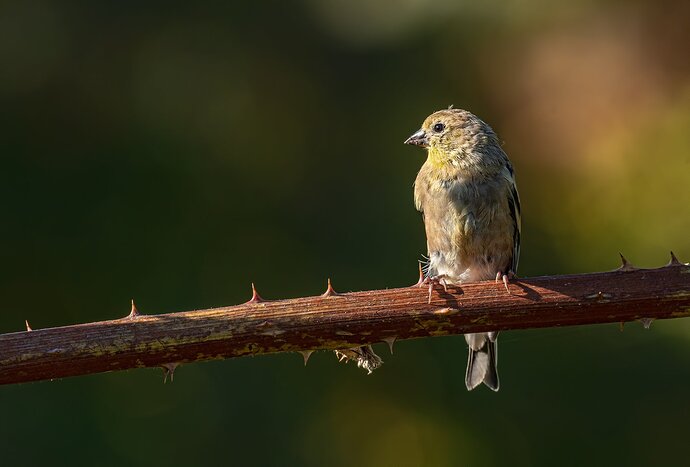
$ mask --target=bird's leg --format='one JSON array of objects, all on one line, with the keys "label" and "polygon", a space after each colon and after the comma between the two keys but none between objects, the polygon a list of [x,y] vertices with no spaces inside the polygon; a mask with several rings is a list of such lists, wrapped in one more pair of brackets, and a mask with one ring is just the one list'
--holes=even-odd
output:
[{"label": "bird's leg", "polygon": [[498,273],[497,271],[495,282],[497,283],[500,281],[502,281],[506,290],[509,294],[511,294],[510,290],[508,286],[508,282],[516,277],[514,272],[512,271],[508,271],[508,272],[504,274],[503,272],[499,271]]},{"label": "bird's leg", "polygon": [[447,292],[447,283],[445,279],[449,276],[443,274],[432,276],[426,277],[419,285],[420,287],[428,284],[428,302],[430,305],[432,296],[433,288],[434,284],[439,284],[443,286],[445,292]]}]

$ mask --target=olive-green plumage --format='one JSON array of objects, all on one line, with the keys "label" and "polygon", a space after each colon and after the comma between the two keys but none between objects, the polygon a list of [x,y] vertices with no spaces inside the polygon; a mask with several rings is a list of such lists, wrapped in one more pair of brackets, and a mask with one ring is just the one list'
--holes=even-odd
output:
[{"label": "olive-green plumage", "polygon": [[[470,112],[458,109],[448,109],[433,113],[424,122],[421,129],[405,142],[427,148],[428,156],[415,181],[414,198],[417,209],[423,213],[427,240],[428,253],[427,280],[454,283],[506,278],[517,270],[520,242],[520,204],[515,182],[513,168],[496,135],[490,127]],[[493,390],[498,390],[499,382],[496,367],[496,333],[466,334],[469,351],[466,384],[469,391],[483,382]]]}]

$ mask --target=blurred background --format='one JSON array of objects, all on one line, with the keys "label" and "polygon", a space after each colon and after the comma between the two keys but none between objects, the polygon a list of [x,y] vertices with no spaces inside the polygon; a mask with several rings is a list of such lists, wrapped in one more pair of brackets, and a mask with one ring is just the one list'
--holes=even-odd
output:
[{"label": "blurred background", "polygon": [[[430,112],[452,105],[471,110],[495,128],[515,166],[523,207],[523,244],[519,275],[530,276],[616,269],[620,250],[637,266],[661,267],[672,249],[682,261],[690,261],[690,64],[688,58],[690,3],[682,1],[538,1],[325,0],[246,2],[57,2],[29,0],[0,2],[0,262],[0,333],[21,331],[27,318],[35,329],[126,316],[132,296],[143,313],[162,313],[235,304],[248,300],[252,280],[266,299],[320,294],[330,276],[337,291],[400,287],[417,281],[417,261],[425,251],[424,226],[412,203],[412,182],[425,157],[423,151],[402,144]],[[317,466],[678,465],[687,460],[690,377],[690,319],[656,322],[648,332],[634,322],[621,333],[616,325],[503,333],[501,339],[501,392],[464,390],[465,346],[462,336],[400,342],[391,357],[384,343],[376,347],[386,363],[371,376],[323,351],[314,355],[305,369],[298,353],[186,365],[176,371],[174,384],[162,384],[162,371],[148,369],[0,388],[0,447],[5,465],[158,465]]]}]

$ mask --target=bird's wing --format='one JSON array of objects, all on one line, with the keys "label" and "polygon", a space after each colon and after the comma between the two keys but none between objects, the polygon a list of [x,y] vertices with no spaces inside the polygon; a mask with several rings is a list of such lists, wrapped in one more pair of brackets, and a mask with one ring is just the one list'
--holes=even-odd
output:
[{"label": "bird's wing", "polygon": [[425,198],[424,181],[425,175],[421,169],[420,172],[417,176],[413,186],[414,202],[416,209],[423,214],[423,198]]},{"label": "bird's wing", "polygon": [[510,211],[510,215],[513,223],[513,253],[510,266],[510,270],[515,273],[517,272],[520,251],[521,229],[521,208],[519,196],[516,185],[512,165],[508,162],[503,172],[503,176],[509,184],[508,195],[508,206]]}]

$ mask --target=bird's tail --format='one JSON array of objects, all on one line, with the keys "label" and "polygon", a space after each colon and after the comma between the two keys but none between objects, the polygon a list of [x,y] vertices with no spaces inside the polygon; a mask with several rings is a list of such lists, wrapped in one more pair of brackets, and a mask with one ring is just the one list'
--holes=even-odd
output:
[{"label": "bird's tail", "polygon": [[468,354],[468,360],[466,374],[466,386],[469,391],[475,388],[480,384],[483,383],[494,391],[499,391],[499,380],[497,372],[497,345],[496,340],[498,332],[492,333],[482,333],[466,334],[465,337],[469,347]]}]

